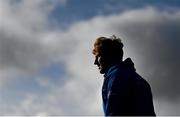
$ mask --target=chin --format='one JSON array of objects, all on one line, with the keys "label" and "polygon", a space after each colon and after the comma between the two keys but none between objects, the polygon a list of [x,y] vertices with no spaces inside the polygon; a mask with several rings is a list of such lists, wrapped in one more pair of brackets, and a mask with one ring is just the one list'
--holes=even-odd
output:
[{"label": "chin", "polygon": [[103,74],[105,73],[105,70],[101,69],[103,70],[100,70],[100,73]]}]

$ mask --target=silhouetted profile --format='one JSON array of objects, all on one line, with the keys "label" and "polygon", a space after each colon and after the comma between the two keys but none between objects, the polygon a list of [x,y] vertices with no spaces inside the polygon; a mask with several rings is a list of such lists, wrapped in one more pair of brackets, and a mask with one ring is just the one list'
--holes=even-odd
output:
[{"label": "silhouetted profile", "polygon": [[104,81],[102,89],[103,107],[105,115],[106,116],[155,116],[155,114],[153,104],[153,100],[150,86],[147,81],[142,78],[141,76],[136,73],[134,66],[134,64],[130,58],[128,58],[124,61],[122,60],[123,56],[123,44],[120,39],[114,36],[111,38],[101,37],[97,38],[97,39],[94,44],[93,54],[95,55],[95,60],[94,64],[98,66],[101,74],[104,74]]}]

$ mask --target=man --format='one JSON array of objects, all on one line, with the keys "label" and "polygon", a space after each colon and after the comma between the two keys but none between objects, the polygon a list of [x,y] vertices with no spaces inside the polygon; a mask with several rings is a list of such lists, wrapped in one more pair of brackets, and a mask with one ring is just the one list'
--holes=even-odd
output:
[{"label": "man", "polygon": [[103,107],[105,115],[106,116],[155,116],[155,112],[154,111],[152,95],[150,85],[139,75],[135,72],[134,63],[130,60],[132,59],[128,58],[124,61],[122,61],[123,55],[123,44],[120,39],[114,36],[111,38],[101,37],[97,38],[97,39],[94,44],[93,54],[95,55],[95,59],[94,64],[98,66],[99,69],[101,74],[104,74],[104,81],[102,89]]}]

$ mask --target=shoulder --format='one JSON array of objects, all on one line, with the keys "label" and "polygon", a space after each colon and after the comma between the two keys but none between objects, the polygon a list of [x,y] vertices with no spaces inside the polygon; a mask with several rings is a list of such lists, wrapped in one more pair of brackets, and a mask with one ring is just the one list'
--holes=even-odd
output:
[{"label": "shoulder", "polygon": [[142,88],[142,87],[146,88],[150,88],[150,86],[148,82],[146,80],[136,73],[135,81],[135,85],[138,87]]},{"label": "shoulder", "polygon": [[141,97],[150,97],[148,98],[152,97],[151,89],[150,85],[146,80],[141,77],[138,79],[137,80],[134,85],[134,89],[138,97],[138,95]]},{"label": "shoulder", "polygon": [[109,87],[111,87],[110,89],[113,91],[117,92],[121,92],[129,90],[131,86],[131,82],[132,82],[130,77],[128,76],[130,75],[127,75],[125,70],[123,68],[119,67],[115,69],[114,69],[109,76]]}]

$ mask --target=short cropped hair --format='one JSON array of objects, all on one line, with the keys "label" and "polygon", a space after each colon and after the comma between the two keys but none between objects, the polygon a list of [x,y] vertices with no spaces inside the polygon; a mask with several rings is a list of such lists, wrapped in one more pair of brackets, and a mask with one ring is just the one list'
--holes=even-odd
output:
[{"label": "short cropped hair", "polygon": [[104,56],[108,56],[114,59],[115,60],[122,60],[123,56],[123,43],[122,43],[120,38],[117,38],[117,37],[113,35],[113,36],[109,38],[105,37],[101,37],[97,38],[94,44],[93,54],[97,54],[97,53]]}]

